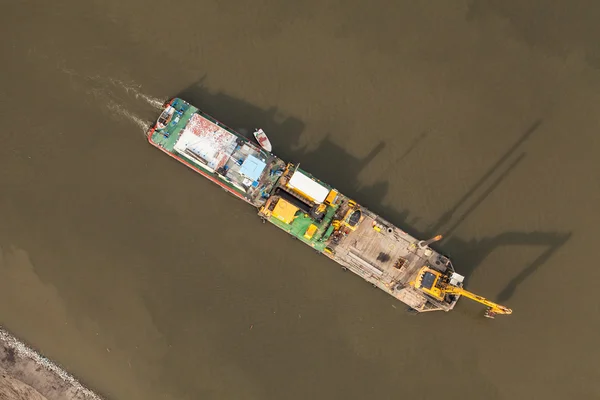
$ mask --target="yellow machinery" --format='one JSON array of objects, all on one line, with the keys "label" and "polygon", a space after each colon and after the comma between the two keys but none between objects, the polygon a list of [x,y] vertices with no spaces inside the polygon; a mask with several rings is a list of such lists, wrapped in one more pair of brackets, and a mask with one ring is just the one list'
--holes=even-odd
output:
[{"label": "yellow machinery", "polygon": [[340,229],[343,225],[353,231],[355,231],[360,223],[364,218],[360,209],[356,202],[349,200],[348,203],[348,209],[345,214],[341,219],[337,219],[332,221],[332,225],[336,231]]},{"label": "yellow machinery", "polygon": [[466,297],[484,305],[488,307],[484,315],[489,318],[493,318],[498,314],[507,315],[512,314],[512,310],[504,306],[492,302],[481,296],[477,295],[457,286],[451,284],[451,277],[424,265],[418,273],[415,282],[411,282],[411,285],[434,298],[442,302],[447,295],[457,295]]},{"label": "yellow machinery", "polygon": [[312,239],[312,238],[317,230],[318,230],[318,228],[315,224],[311,224],[307,229],[304,235],[304,238],[308,240]]},{"label": "yellow machinery", "polygon": [[287,224],[291,224],[294,219],[296,214],[299,210],[299,208],[290,203],[283,199],[279,199],[275,207],[272,212],[272,215]]},{"label": "yellow machinery", "polygon": [[325,213],[325,212],[327,208],[326,204],[322,203],[316,207],[315,213],[319,215]]},{"label": "yellow machinery", "polygon": [[333,189],[332,189],[327,196],[324,202],[329,205],[333,205],[335,202],[338,196],[338,194],[337,190]]}]

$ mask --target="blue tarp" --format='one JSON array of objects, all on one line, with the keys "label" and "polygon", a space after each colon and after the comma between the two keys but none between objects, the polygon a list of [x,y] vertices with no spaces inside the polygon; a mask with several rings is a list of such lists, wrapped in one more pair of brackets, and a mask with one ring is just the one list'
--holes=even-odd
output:
[{"label": "blue tarp", "polygon": [[253,181],[258,180],[266,166],[266,163],[252,155],[249,155],[243,163],[240,168],[240,173],[247,177],[249,179]]}]

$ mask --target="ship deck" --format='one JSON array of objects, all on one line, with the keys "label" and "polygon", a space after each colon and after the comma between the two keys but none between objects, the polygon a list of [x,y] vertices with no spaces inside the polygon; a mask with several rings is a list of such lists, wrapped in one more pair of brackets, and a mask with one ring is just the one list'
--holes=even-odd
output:
[{"label": "ship deck", "polygon": [[[286,170],[264,207],[260,209],[259,216],[275,225],[289,234],[327,256],[342,266],[418,311],[451,310],[457,301],[441,302],[429,297],[411,285],[420,269],[426,265],[441,271],[452,268],[450,260],[427,246],[419,245],[420,241],[372,212],[362,207],[344,195],[309,174],[290,165]],[[326,208],[321,218],[317,218],[312,214],[318,205],[307,200],[305,196],[291,190],[287,185],[297,170],[327,190],[336,192],[335,201],[322,203]],[[351,226],[344,223],[352,212],[360,209],[361,217],[357,225]],[[282,200],[288,211],[277,206]],[[313,225],[313,234],[308,233]]]},{"label": "ship deck", "polygon": [[418,270],[425,265],[429,265],[436,269],[445,270],[449,260],[429,247],[422,248],[418,245],[420,241],[368,210],[361,208],[364,218],[356,229],[339,239],[337,243],[332,242],[327,245],[332,251],[329,257],[374,285],[407,304],[412,308],[421,311],[439,309],[450,310],[454,304],[434,302],[409,284],[416,278]]},{"label": "ship deck", "polygon": [[259,208],[266,200],[270,191],[275,184],[285,164],[282,160],[264,151],[247,139],[180,99],[174,99],[170,104],[176,110],[166,127],[162,129],[153,129],[149,135],[149,142],[206,177],[212,180],[226,190]]},{"label": "ship deck", "polygon": [[[312,247],[319,252],[322,252],[326,246],[325,236],[335,213],[338,207],[328,207],[322,222],[316,220],[306,213],[302,213],[295,218],[291,223],[284,222],[274,216],[269,216],[267,220],[297,239]],[[311,238],[306,238],[305,235],[310,226],[314,224],[318,228]]]}]

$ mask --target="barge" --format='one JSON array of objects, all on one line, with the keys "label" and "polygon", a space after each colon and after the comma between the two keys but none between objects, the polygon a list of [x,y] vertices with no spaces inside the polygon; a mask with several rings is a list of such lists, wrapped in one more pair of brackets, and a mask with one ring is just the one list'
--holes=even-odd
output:
[{"label": "barge", "polygon": [[148,132],[148,141],[157,148],[217,184],[224,190],[254,206],[263,222],[269,222],[339,264],[345,270],[351,271],[408,306],[411,312],[448,311],[453,309],[462,295],[487,306],[485,316],[493,318],[496,314],[511,314],[512,310],[463,289],[464,277],[456,272],[450,259],[429,246],[442,236],[426,240],[419,240],[309,173],[296,164],[285,162],[256,144],[182,99],[174,98],[166,103],[160,116]]}]

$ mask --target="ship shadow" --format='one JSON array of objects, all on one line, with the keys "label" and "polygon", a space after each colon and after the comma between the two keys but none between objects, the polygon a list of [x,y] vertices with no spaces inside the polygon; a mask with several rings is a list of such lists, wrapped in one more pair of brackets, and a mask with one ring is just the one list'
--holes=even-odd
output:
[{"label": "ship shadow", "polygon": [[256,129],[263,128],[276,149],[275,154],[284,160],[291,160],[297,157],[298,152],[294,150],[298,147],[299,140],[305,128],[305,124],[300,119],[282,115],[276,107],[264,109],[248,102],[226,94],[222,92],[211,92],[204,83],[206,77],[202,77],[199,81],[181,91],[177,96],[187,101],[247,138],[253,139],[251,133]]},{"label": "ship shadow", "polygon": [[[325,182],[332,183],[340,191],[415,237],[426,239],[442,233],[445,238],[432,246],[450,257],[459,272],[468,278],[493,251],[508,246],[521,246],[540,247],[544,249],[540,255],[510,280],[497,297],[498,302],[510,299],[520,284],[536,273],[571,237],[571,232],[505,232],[495,236],[466,240],[456,236],[454,232],[517,168],[527,155],[517,150],[543,125],[541,120],[534,121],[517,140],[437,221],[426,228],[420,230],[415,227],[418,216],[412,216],[409,210],[395,208],[384,203],[390,189],[390,182],[383,180],[367,185],[361,185],[357,178],[386,147],[386,143],[382,141],[374,145],[364,157],[357,157],[335,142],[327,134],[315,149],[298,145],[306,124],[297,118],[281,115],[277,108],[264,109],[248,102],[219,92],[215,93],[208,90],[202,79],[181,92],[178,96],[190,102],[237,131],[245,127],[246,131],[261,127],[266,131],[274,145],[276,154],[286,161],[301,163],[305,169]],[[408,143],[404,151],[386,167],[385,171],[395,168],[423,142],[428,133],[423,132]]]}]

